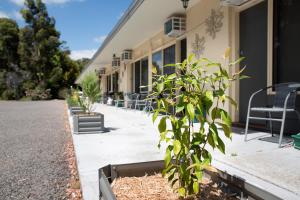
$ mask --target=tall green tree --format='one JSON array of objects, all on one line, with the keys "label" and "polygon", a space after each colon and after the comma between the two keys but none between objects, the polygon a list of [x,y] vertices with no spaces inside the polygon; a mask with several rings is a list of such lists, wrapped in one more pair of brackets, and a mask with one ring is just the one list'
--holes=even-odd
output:
[{"label": "tall green tree", "polygon": [[0,18],[0,96],[5,99],[13,99],[19,97],[18,92],[19,94],[20,82],[21,82],[20,71],[18,66],[19,62],[19,57],[17,53],[18,46],[19,40],[19,29],[17,23],[13,20],[5,18]]},{"label": "tall green tree", "polygon": [[19,47],[18,51],[20,56],[20,65],[23,70],[27,71],[27,80],[33,81],[34,85],[47,89],[53,87],[58,87],[60,79],[62,78],[63,74],[61,67],[57,65],[56,58],[55,58],[60,51],[60,47],[62,43],[59,38],[60,34],[55,27],[55,22],[54,18],[49,16],[45,4],[40,0],[25,0],[25,7],[20,11],[27,25],[20,31],[20,40]]},{"label": "tall green tree", "polygon": [[19,29],[17,23],[13,20],[6,18],[0,18],[0,69],[3,70],[3,69],[7,70],[11,70],[15,67],[12,65],[17,65],[18,63],[18,56],[17,52],[19,39],[18,35],[19,33]]}]

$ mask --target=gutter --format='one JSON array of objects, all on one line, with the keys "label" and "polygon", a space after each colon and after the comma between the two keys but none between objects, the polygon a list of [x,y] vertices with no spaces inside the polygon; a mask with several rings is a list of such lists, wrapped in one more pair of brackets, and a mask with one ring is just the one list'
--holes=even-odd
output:
[{"label": "gutter", "polygon": [[145,0],[133,0],[129,7],[127,9],[124,14],[111,31],[103,42],[100,47],[89,62],[85,67],[83,71],[81,72],[80,76],[76,79],[75,83],[78,83],[80,79],[82,76],[93,62],[109,43],[114,37],[129,20],[133,15],[136,11],[142,4]]}]

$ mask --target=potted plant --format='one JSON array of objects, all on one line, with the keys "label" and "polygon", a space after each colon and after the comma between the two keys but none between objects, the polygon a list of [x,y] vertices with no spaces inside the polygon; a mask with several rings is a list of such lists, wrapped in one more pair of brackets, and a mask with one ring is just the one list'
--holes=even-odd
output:
[{"label": "potted plant", "polygon": [[78,98],[78,103],[84,112],[73,116],[74,133],[81,134],[86,134],[103,132],[104,130],[104,115],[100,113],[97,113],[93,112],[94,108],[94,103],[98,101],[101,96],[101,93],[99,85],[98,78],[95,73],[91,73],[86,75],[81,83],[82,92],[82,96]]},{"label": "potted plant", "polygon": [[71,91],[69,95],[67,97],[67,102],[71,115],[74,115],[79,114],[84,112],[84,110],[80,107],[79,100],[79,95],[77,90],[71,89]]},{"label": "potted plant", "polygon": [[[160,119],[158,126],[161,138],[161,142],[165,142],[167,147],[165,151],[165,168],[162,174],[167,177],[171,185],[178,184],[177,191],[179,196],[183,198],[198,195],[200,191],[199,186],[203,176],[203,170],[211,164],[212,156],[208,149],[209,146],[220,151],[225,154],[225,145],[221,137],[221,133],[231,140],[231,118],[227,111],[223,109],[225,103],[231,104],[236,106],[236,102],[232,98],[226,94],[232,82],[246,77],[240,75],[243,70],[233,74],[229,74],[229,69],[244,59],[242,58],[232,63],[228,63],[226,67],[221,63],[211,61],[205,58],[195,60],[193,54],[182,63],[168,65],[168,67],[176,67],[176,73],[169,75],[157,75],[153,85],[154,91],[151,97],[156,100],[157,106],[153,115],[153,122],[157,120],[159,112],[168,113]],[[196,128],[194,122],[196,118],[200,125]],[[227,50],[225,58],[228,58],[229,53]],[[170,107],[174,108],[174,112],[170,112]]]},{"label": "potted plant", "polygon": [[[186,60],[181,63],[167,65],[167,67],[175,67],[176,73],[168,75],[155,75],[153,86],[153,93],[148,97],[155,100],[156,106],[152,118],[153,122],[159,119],[158,128],[160,136],[159,148],[162,141],[166,144],[164,166],[162,174],[169,182],[180,199],[193,199],[200,196],[201,187],[200,186],[204,176],[204,171],[210,169],[212,159],[212,155],[209,150],[209,146],[220,151],[225,154],[226,149],[221,134],[231,140],[231,118],[227,111],[223,108],[226,103],[236,106],[236,102],[227,94],[232,82],[248,77],[241,75],[244,69],[234,73],[228,73],[239,63],[245,58],[241,58],[236,61],[231,63],[227,61],[229,54],[229,50],[227,50],[224,57],[225,59],[224,63],[214,62],[205,58],[197,59],[192,55]],[[134,174],[137,169],[133,165],[132,167]],[[113,172],[107,172],[109,176],[113,176]],[[117,175],[122,177],[125,174],[121,173]],[[161,117],[158,117],[160,113],[165,114]],[[198,123],[195,123],[195,118]]]}]

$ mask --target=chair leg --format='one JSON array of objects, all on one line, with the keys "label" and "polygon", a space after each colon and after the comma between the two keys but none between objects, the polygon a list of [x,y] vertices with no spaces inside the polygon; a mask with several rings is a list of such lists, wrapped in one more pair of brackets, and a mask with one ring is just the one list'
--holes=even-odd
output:
[{"label": "chair leg", "polygon": [[249,125],[249,122],[250,118],[249,120],[250,113],[250,109],[248,109],[246,122],[245,135],[244,141],[246,142],[247,140],[248,129]]},{"label": "chair leg", "polygon": [[[270,129],[272,137],[274,136],[273,133],[273,131],[272,120],[269,121],[270,125]],[[268,115],[269,119],[272,119],[271,112],[268,112]]]},{"label": "chair leg", "polygon": [[284,110],[282,118],[282,121],[280,133],[279,144],[279,149],[281,147],[283,135],[285,123],[286,113],[286,111]]}]

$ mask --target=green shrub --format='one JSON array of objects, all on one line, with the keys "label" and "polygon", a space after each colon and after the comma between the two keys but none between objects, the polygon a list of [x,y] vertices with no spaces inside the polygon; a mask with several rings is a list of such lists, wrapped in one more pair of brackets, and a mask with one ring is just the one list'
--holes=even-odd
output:
[{"label": "green shrub", "polygon": [[[197,60],[196,61],[192,55],[182,63],[169,65],[166,67],[176,67],[176,73],[169,75],[156,75],[153,85],[154,93],[150,95],[157,103],[157,107],[154,111],[153,118],[153,123],[157,118],[159,113],[167,113],[159,121],[158,128],[161,138],[159,147],[161,142],[165,142],[167,146],[165,153],[165,168],[162,175],[167,176],[172,186],[179,185],[177,189],[178,194],[183,197],[200,193],[199,185],[203,176],[203,170],[211,164],[212,156],[208,149],[209,146],[222,152],[225,153],[225,144],[220,136],[224,133],[225,137],[231,139],[231,119],[229,113],[222,108],[226,102],[236,106],[235,101],[226,94],[232,82],[246,77],[240,75],[243,70],[231,75],[228,70],[236,64],[240,62],[243,58],[233,63],[228,64],[224,66],[220,63],[214,62],[204,58]],[[201,128],[194,128],[194,119],[198,120]],[[171,129],[167,129],[168,125],[170,125]]]},{"label": "green shrub", "polygon": [[61,88],[63,89],[59,89],[58,96],[59,99],[67,99],[69,95],[69,89],[67,88]]},{"label": "green shrub", "polygon": [[72,90],[70,95],[68,95],[67,100],[68,105],[71,106],[78,106],[80,105],[79,101],[79,97],[78,92],[77,90]]},{"label": "green shrub", "polygon": [[34,89],[30,89],[25,92],[26,96],[27,97],[31,98],[33,100],[47,100],[51,99],[51,90],[49,89],[45,89],[45,88],[41,86],[38,86]]},{"label": "green shrub", "polygon": [[4,100],[15,100],[16,98],[16,91],[12,89],[6,89],[2,94],[1,98]]},{"label": "green shrub", "polygon": [[93,104],[99,100],[101,96],[100,86],[99,84],[99,80],[96,74],[95,73],[91,73],[86,75],[80,85],[82,89],[83,95],[83,97],[78,99],[80,99],[80,101],[79,102],[81,107],[82,107],[85,112],[90,113],[92,112],[92,108]]}]

